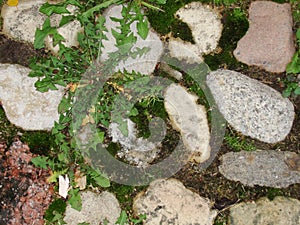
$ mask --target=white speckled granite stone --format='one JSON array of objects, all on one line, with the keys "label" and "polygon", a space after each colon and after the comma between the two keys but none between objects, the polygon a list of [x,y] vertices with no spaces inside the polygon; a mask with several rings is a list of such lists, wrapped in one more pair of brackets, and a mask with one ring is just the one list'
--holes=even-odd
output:
[{"label": "white speckled granite stone", "polygon": [[221,112],[230,125],[243,134],[267,143],[275,143],[284,140],[291,130],[295,114],[293,105],[287,98],[283,98],[281,94],[272,88],[254,79],[252,79],[238,72],[227,70],[218,70],[210,73],[207,77],[207,84],[211,91]]}]

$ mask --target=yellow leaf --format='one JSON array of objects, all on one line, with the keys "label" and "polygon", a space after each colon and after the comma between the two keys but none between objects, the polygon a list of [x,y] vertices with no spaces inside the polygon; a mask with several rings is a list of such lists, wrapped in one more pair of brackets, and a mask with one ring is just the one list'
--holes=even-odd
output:
[{"label": "yellow leaf", "polygon": [[17,6],[18,4],[18,0],[7,0],[7,5],[10,6]]},{"label": "yellow leaf", "polygon": [[88,124],[89,123],[94,124],[95,122],[94,118],[90,115],[86,115],[86,117],[82,120],[82,124],[80,125],[84,126]]}]

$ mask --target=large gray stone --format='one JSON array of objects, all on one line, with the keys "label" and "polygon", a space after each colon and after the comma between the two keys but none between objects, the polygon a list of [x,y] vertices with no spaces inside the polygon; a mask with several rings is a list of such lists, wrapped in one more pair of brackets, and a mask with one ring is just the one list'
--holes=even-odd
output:
[{"label": "large gray stone", "polygon": [[181,134],[182,139],[185,146],[187,150],[191,152],[190,161],[195,161],[201,163],[209,159],[211,149],[209,143],[210,139],[210,135],[206,111],[205,107],[196,103],[198,97],[192,94],[188,93],[186,89],[181,86],[177,84],[171,84],[165,92],[164,98],[164,102],[165,108],[168,114],[174,129],[178,130]]},{"label": "large gray stone", "polygon": [[267,143],[275,143],[283,140],[287,136],[291,129],[294,118],[294,108],[292,103],[287,98],[283,98],[280,93],[268,86],[254,79],[252,79],[238,72],[227,70],[218,70],[210,73],[207,77],[207,84],[211,91],[221,112],[230,125],[243,134]]},{"label": "large gray stone", "polygon": [[[147,38],[144,40],[138,35],[137,28],[137,21],[131,24],[130,28],[134,35],[137,37],[137,41],[134,45],[132,50],[134,51],[138,48],[149,48],[149,52],[135,58],[129,58],[124,61],[121,61],[116,68],[115,71],[121,70],[122,72],[125,69],[130,72],[134,71],[139,72],[143,74],[151,74],[154,70],[157,63],[163,51],[163,45],[161,41],[159,36],[150,28]],[[107,60],[109,53],[117,51],[116,42],[115,38],[113,37],[111,29],[113,29],[119,32],[119,28],[120,24],[111,20],[109,17],[122,18],[121,12],[122,8],[122,5],[114,5],[106,10],[104,14],[106,19],[105,25],[108,30],[105,34],[108,40],[103,40],[103,45],[102,54],[100,58],[103,61]]]},{"label": "large gray stone", "polygon": [[283,152],[271,150],[261,150],[250,152],[245,151],[237,152],[231,152],[227,153],[220,158],[222,162],[219,168],[220,173],[224,175],[228,179],[236,181],[239,181],[245,185],[252,186],[256,185],[272,187],[279,188],[283,188],[287,187],[292,184],[300,183],[300,156],[295,153],[285,151]]},{"label": "large gray stone", "polygon": [[180,19],[188,25],[191,30],[192,34],[195,44],[185,42],[178,38],[170,38],[169,43],[170,56],[178,58],[187,60],[191,62],[203,62],[202,54],[207,54],[213,51],[217,48],[218,42],[221,36],[222,30],[222,25],[219,14],[207,5],[205,5],[199,2],[192,2],[179,9],[175,14],[176,17]]},{"label": "large gray stone", "polygon": [[211,204],[209,200],[201,197],[197,194],[187,189],[180,181],[173,179],[167,180],[157,180],[152,182],[145,193],[140,193],[135,199],[133,205],[133,210],[136,215],[142,214],[146,214],[146,220],[143,224],[147,225],[168,224],[181,225],[188,225],[193,224],[204,225],[208,225],[212,224],[217,212],[211,210]]},{"label": "large gray stone", "polygon": [[18,65],[0,64],[0,101],[1,101],[7,117],[10,121],[12,123],[26,130],[51,130],[54,124],[54,121],[58,121],[59,117],[57,109],[63,95],[63,88],[57,91],[50,91],[46,93],[42,93],[36,90],[34,84],[37,80],[37,78],[33,78],[27,77],[31,69]]},{"label": "large gray stone", "polygon": [[288,4],[280,4],[269,1],[255,1],[251,3],[249,11],[249,29],[246,34],[238,43],[237,47],[234,51],[234,56],[240,61],[249,65],[254,65],[259,66],[268,71],[273,72],[284,72],[288,63],[290,62],[294,53],[295,49],[293,41],[293,23],[291,10],[291,6]]},{"label": "large gray stone", "polygon": [[262,198],[257,201],[258,202],[241,203],[235,206],[230,209],[229,224],[232,225],[272,225],[270,224],[278,225],[300,225],[300,201],[296,199],[281,197],[277,197],[272,201],[266,198]]},{"label": "large gray stone", "polygon": [[[64,220],[68,225],[75,225],[85,222],[91,225],[95,225],[104,224],[114,225],[117,220],[120,216],[121,210],[119,203],[115,196],[113,194],[106,191],[99,194],[94,193],[90,191],[80,193],[82,201],[82,208],[80,212],[72,208],[69,204],[66,209]],[[105,223],[106,220],[109,223]]]},{"label": "large gray stone", "polygon": [[[3,32],[9,36],[15,39],[31,43],[34,43],[35,33],[37,28],[41,29],[44,22],[47,17],[43,14],[39,12],[40,7],[47,1],[45,0],[19,0],[18,6],[14,7],[9,6],[4,4],[2,9],[1,14],[3,18]],[[66,47],[77,46],[78,44],[77,37],[77,33],[82,31],[79,21],[75,20],[59,28],[58,28],[58,32],[66,39],[62,42]],[[58,46],[53,47],[53,42],[51,37],[47,36],[45,40],[45,43],[48,48],[55,53],[57,53],[59,49]],[[62,16],[58,14],[53,14],[50,18],[51,26],[59,27],[58,26]],[[74,12],[76,8],[70,5],[67,8],[71,14]]]}]

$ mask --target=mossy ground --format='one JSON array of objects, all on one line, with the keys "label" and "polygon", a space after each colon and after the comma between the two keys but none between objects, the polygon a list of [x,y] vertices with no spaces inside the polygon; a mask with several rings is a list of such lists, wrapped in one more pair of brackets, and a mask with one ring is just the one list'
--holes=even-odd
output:
[{"label": "mossy ground", "polygon": [[[222,225],[227,224],[227,217],[229,213],[228,207],[236,203],[244,201],[256,200],[261,197],[267,197],[272,199],[276,196],[289,196],[300,200],[300,185],[296,184],[284,189],[280,189],[261,187],[247,187],[238,182],[229,181],[220,174],[218,170],[219,162],[218,158],[220,155],[233,150],[238,151],[244,149],[252,150],[253,148],[264,149],[269,149],[292,150],[300,154],[300,101],[298,96],[298,99],[292,99],[296,107],[296,116],[293,128],[290,134],[285,141],[272,145],[259,142],[232,131],[229,127],[227,128],[226,137],[218,156],[211,166],[205,171],[201,171],[197,165],[193,164],[188,164],[173,176],[180,180],[189,188],[199,193],[201,196],[209,198],[214,204],[214,208],[221,210],[215,222],[215,225]],[[279,91],[283,90],[274,74],[270,74],[257,68],[250,68],[236,61],[232,53],[236,46],[237,42],[246,32],[249,25],[247,19],[247,10],[251,1],[227,0],[221,0],[215,1],[203,0],[199,2],[207,3],[220,10],[224,28],[221,39],[219,43],[220,51],[205,56],[205,63],[208,64],[211,70],[222,68],[236,70],[268,84]],[[178,9],[193,0],[168,0],[166,5],[163,6],[164,13],[148,10],[146,13],[153,28],[162,35],[166,35],[171,32],[172,36],[181,38],[182,40],[193,42],[191,33],[187,25],[177,19],[173,15]],[[15,138],[19,138],[24,142],[28,143],[32,152],[43,155],[55,147],[51,134],[47,132],[34,131],[26,132],[10,123],[5,116],[4,110],[0,106],[0,142],[6,142],[8,147]],[[166,120],[166,115],[160,102],[159,101],[150,107],[137,106],[140,112],[138,117],[132,118],[137,123],[142,136],[148,137],[149,133],[148,127],[149,119],[149,115],[159,116]],[[143,187],[133,187],[113,183],[108,190],[115,193],[123,209],[130,213],[133,199],[139,191],[146,189]],[[294,28],[299,27],[300,21],[300,3],[296,0],[286,1],[288,0],[274,0],[274,2],[291,2],[293,7],[294,23]],[[201,98],[205,105],[205,99],[198,87],[192,87],[188,77],[183,83]],[[170,134],[169,141],[170,148],[175,145],[178,134]],[[32,55],[30,52],[22,59],[16,58],[9,63],[28,62],[28,56]],[[114,153],[118,146],[111,146],[112,155]],[[10,47],[14,48],[13,43]]]}]

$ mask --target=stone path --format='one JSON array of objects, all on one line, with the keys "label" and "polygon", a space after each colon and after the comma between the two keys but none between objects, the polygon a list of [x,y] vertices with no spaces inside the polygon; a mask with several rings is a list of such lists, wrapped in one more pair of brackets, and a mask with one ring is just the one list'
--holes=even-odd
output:
[{"label": "stone path", "polygon": [[[272,88],[240,73],[228,70],[211,71],[207,76],[207,84],[222,115],[235,130],[245,135],[266,143],[276,143],[285,139],[292,127],[295,114],[293,104]],[[279,4],[268,1],[257,1],[252,3],[249,12],[250,28],[246,35],[239,41],[234,54],[238,60],[247,64],[259,66],[268,71],[275,72],[283,72],[295,51],[292,36],[291,10],[288,4]],[[30,70],[18,65],[0,64],[0,99],[8,119],[14,124],[26,130],[50,130],[58,116],[57,107],[63,94],[63,89],[44,94],[36,92],[34,86],[36,79],[27,77]],[[207,225],[212,224],[218,212],[211,209],[212,203],[184,186],[180,181],[173,179],[153,181],[146,191],[139,194],[134,201],[133,211],[137,214],[145,213],[147,217],[145,224],[194,224]],[[221,156],[220,172],[228,179],[240,182],[247,186],[257,185],[281,188],[300,182],[300,155],[295,153],[270,150],[258,150],[254,152],[231,152]],[[180,132],[186,149],[192,152],[190,160],[197,163],[206,161],[210,154],[210,131],[205,107],[197,104],[196,97],[179,84],[169,86],[165,93],[165,106],[174,128]],[[190,26],[195,44],[188,43],[172,37],[167,45],[171,55],[180,59],[198,63],[202,61],[202,55],[212,52],[216,49],[222,32],[222,24],[219,14],[208,6],[197,3],[192,3],[178,10],[175,14]],[[277,224],[300,225],[300,204],[298,200],[282,197],[278,197],[273,200],[261,199],[256,202],[240,203],[230,208],[229,223],[232,225]],[[35,29],[40,28],[45,18],[38,10],[44,0],[34,1],[20,1],[18,7],[3,6],[1,13],[3,17],[3,32],[13,38],[33,43]],[[65,217],[67,224],[76,224],[80,222],[90,222],[91,225],[106,221],[113,225],[121,212],[119,204],[115,197],[109,192],[96,193],[82,192],[83,208],[81,212],[77,212],[68,206]],[[155,159],[159,143],[145,141],[136,137],[135,125],[129,119],[130,137],[129,143],[117,129],[117,125],[111,124],[110,134],[115,142],[119,142],[126,150],[121,153],[138,165],[144,165]],[[155,32],[151,31],[146,41],[139,38],[136,47],[151,47],[151,51],[142,58],[131,59],[119,65],[119,69],[135,70],[151,75],[163,50],[163,43]],[[62,28],[60,32],[66,39],[66,46],[76,46],[76,35],[82,28],[76,23]],[[106,12],[107,28],[113,28],[117,25],[107,17],[112,16],[120,17],[121,6],[109,8]],[[102,61],[115,49],[111,33],[109,32],[102,57]],[[57,50],[51,46],[51,40],[47,39],[46,45],[54,54]],[[54,15],[52,24],[61,18]],[[131,28],[137,33],[135,25]],[[177,79],[183,79],[180,74]],[[143,156],[143,151],[148,153]]]}]

